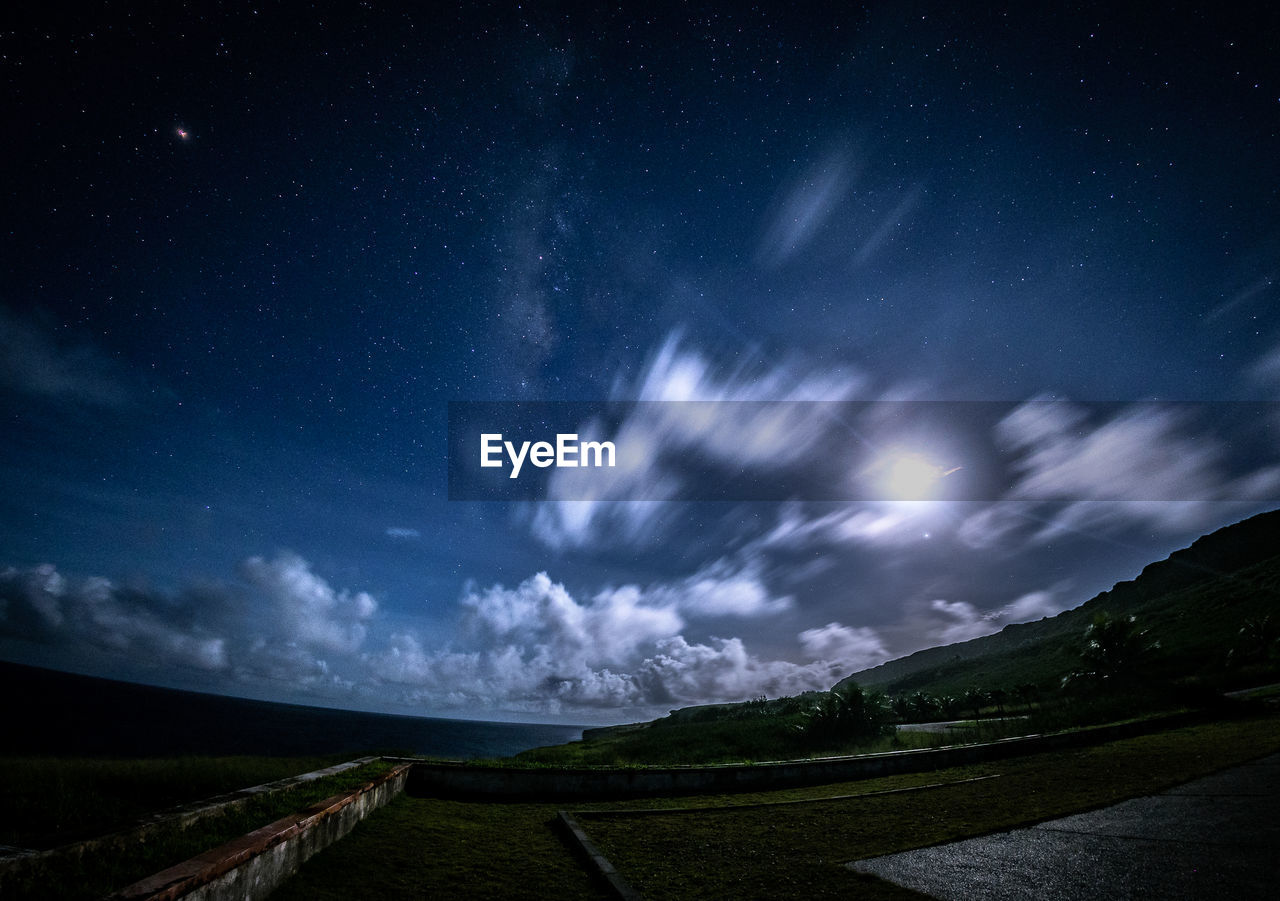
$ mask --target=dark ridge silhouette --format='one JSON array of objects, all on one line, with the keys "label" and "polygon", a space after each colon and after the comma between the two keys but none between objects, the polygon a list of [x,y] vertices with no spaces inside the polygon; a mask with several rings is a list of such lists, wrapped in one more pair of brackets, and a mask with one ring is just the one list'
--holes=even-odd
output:
[{"label": "dark ridge silhouette", "polygon": [[850,675],[836,686],[852,682],[894,695],[906,692],[957,693],[968,687],[1012,687],[1027,683],[1046,685],[1058,681],[1077,664],[1082,634],[1097,613],[1104,611],[1116,616],[1137,616],[1141,627],[1162,643],[1158,663],[1164,676],[1174,678],[1199,674],[1223,662],[1246,619],[1280,612],[1280,512],[1266,512],[1207,534],[1164,560],[1148,564],[1134,580],[1123,581],[1073,609],[1030,623],[1008,625],[998,633],[946,646],[931,648]]}]

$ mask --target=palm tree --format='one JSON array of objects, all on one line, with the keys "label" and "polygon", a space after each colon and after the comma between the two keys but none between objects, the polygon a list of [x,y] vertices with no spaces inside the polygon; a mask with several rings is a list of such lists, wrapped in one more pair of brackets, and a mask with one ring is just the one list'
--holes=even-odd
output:
[{"label": "palm tree", "polygon": [[1236,644],[1228,654],[1229,663],[1242,664],[1252,662],[1264,662],[1270,657],[1280,638],[1280,623],[1269,614],[1258,617],[1252,617],[1245,620],[1238,633]]},{"label": "palm tree", "polygon": [[949,720],[957,718],[961,709],[962,700],[953,695],[948,695],[938,698],[939,707],[943,718]]},{"label": "palm tree", "polygon": [[987,704],[989,700],[987,693],[981,689],[971,688],[964,693],[963,700],[964,707],[973,711],[975,720],[979,718],[981,708]]},{"label": "palm tree", "polygon": [[1018,686],[1017,693],[1022,700],[1027,706],[1028,712],[1040,695],[1040,690],[1038,686],[1033,683],[1024,683]]},{"label": "palm tree", "polygon": [[1097,615],[1085,632],[1085,642],[1080,654],[1082,667],[1066,677],[1064,684],[1084,682],[1109,685],[1127,685],[1136,681],[1152,652],[1159,647],[1159,643],[1149,639],[1146,631],[1137,629],[1135,616],[1116,618],[1103,611]]},{"label": "palm tree", "polygon": [[939,706],[935,698],[923,692],[916,691],[910,698],[910,706],[918,721],[926,722],[937,718]]},{"label": "palm tree", "polygon": [[908,698],[904,696],[898,696],[893,699],[891,706],[894,713],[901,721],[906,722],[910,714],[910,702]]},{"label": "palm tree", "polygon": [[883,696],[877,693],[867,694],[855,682],[837,691],[828,692],[809,713],[803,730],[812,737],[828,740],[858,740],[874,738],[891,732],[894,728],[889,722],[889,706]]}]

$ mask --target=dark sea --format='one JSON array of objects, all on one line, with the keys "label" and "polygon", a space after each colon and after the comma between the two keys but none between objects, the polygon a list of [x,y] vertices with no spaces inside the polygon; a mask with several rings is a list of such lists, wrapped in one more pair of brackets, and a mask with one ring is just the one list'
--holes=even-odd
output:
[{"label": "dark sea", "polygon": [[395,753],[463,759],[508,756],[531,748],[564,743],[580,738],[584,727],[550,724],[517,724],[376,714],[241,699],[107,680],[0,662],[0,753],[45,755],[150,756],[245,754],[279,756],[349,753]]}]

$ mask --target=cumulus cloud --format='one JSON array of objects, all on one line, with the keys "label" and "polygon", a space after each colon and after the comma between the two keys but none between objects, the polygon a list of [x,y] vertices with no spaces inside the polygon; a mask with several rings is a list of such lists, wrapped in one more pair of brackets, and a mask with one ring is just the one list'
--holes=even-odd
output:
[{"label": "cumulus cloud", "polygon": [[24,570],[9,568],[0,573],[0,635],[45,645],[82,645],[157,662],[204,670],[221,670],[227,667],[227,641],[203,624],[188,598],[169,598],[138,590],[125,589],[100,576],[73,581],[58,573],[55,567],[47,564]]},{"label": "cumulus cloud", "polygon": [[378,609],[375,599],[366,592],[335,591],[326,581],[312,572],[309,563],[295,554],[285,552],[270,562],[259,556],[248,559],[242,564],[242,573],[246,581],[260,591],[272,608],[268,621],[276,623],[287,641],[322,651],[351,653],[359,649],[366,635],[366,623]]},{"label": "cumulus cloud", "polygon": [[608,587],[581,598],[540,572],[514,586],[470,587],[459,600],[459,629],[448,641],[431,643],[412,630],[398,630],[379,644],[368,639],[380,607],[370,592],[335,588],[297,554],[285,552],[273,558],[252,557],[240,564],[238,581],[188,588],[176,593],[119,585],[102,577],[68,578],[51,565],[0,571],[0,638],[63,648],[83,661],[127,661],[159,668],[179,667],[211,674],[210,686],[284,685],[294,697],[372,699],[435,710],[485,708],[549,713],[575,709],[624,709],[654,711],[670,703],[691,704],[828,687],[835,665],[827,660],[804,665],[755,657],[738,637],[692,642],[682,634],[689,621],[769,616],[788,608],[791,599],[773,596],[757,569],[720,560],[683,579],[653,585]]},{"label": "cumulus cloud", "polygon": [[532,576],[511,590],[498,584],[483,591],[472,590],[462,600],[467,628],[478,636],[485,646],[511,646],[518,643],[531,649],[532,655],[545,654],[566,664],[604,664],[631,656],[641,645],[678,633],[684,622],[673,607],[661,601],[654,603],[634,585],[600,592],[585,605],[574,599],[562,584],[554,583],[545,572]]},{"label": "cumulus cloud", "polygon": [[120,584],[99,576],[68,578],[48,564],[26,569],[9,568],[0,573],[0,634],[9,639],[61,648],[92,659],[111,658],[138,666],[183,668],[218,673],[239,681],[279,681],[298,688],[352,684],[350,679],[331,671],[330,660],[349,660],[365,641],[366,625],[377,611],[377,603],[368,592],[337,591],[312,570],[309,563],[296,555],[284,552],[271,561],[257,556],[242,563],[240,582],[187,587],[177,593]]},{"label": "cumulus cloud", "polygon": [[737,700],[759,695],[780,696],[827,688],[840,677],[841,669],[825,662],[802,665],[780,660],[761,660],[748,652],[741,638],[713,639],[710,644],[691,644],[681,635],[659,643],[657,653],[643,661],[638,669],[637,680],[647,688],[647,703],[688,702],[698,698],[709,700]]},{"label": "cumulus cloud", "polygon": [[763,615],[783,608],[762,586],[757,576],[725,565],[713,566],[683,581],[643,589],[633,586],[605,589],[582,601],[541,572],[510,588],[500,585],[469,591],[462,599],[464,633],[470,645],[427,650],[418,638],[405,632],[394,636],[386,650],[368,655],[370,669],[378,678],[454,705],[477,704],[510,709],[629,708],[655,710],[667,705],[737,700],[761,694],[778,695],[830,686],[837,667],[826,661],[803,665],[777,660],[762,660],[749,652],[741,638],[720,638],[692,643],[683,634],[687,616]]}]

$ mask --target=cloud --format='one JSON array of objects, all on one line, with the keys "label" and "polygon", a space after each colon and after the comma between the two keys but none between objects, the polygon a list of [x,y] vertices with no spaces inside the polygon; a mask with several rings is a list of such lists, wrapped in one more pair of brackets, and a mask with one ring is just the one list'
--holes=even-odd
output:
[{"label": "cloud", "polygon": [[774,528],[760,539],[760,547],[799,548],[820,545],[854,544],[885,547],[899,547],[917,543],[928,533],[937,519],[938,509],[929,503],[909,502],[895,502],[876,504],[851,504],[825,514],[810,516],[803,504],[784,505]]},{"label": "cloud", "polygon": [[645,701],[650,704],[721,701],[739,700],[760,695],[776,697],[829,688],[843,674],[839,666],[824,662],[801,665],[781,660],[765,661],[750,654],[740,638],[712,639],[710,644],[692,644],[680,635],[659,643],[655,654],[642,662],[635,677],[645,688]]},{"label": "cloud", "polygon": [[241,583],[189,586],[174,594],[147,587],[123,586],[99,575],[72,580],[48,563],[24,570],[9,568],[0,573],[0,633],[7,638],[65,650],[87,660],[153,668],[176,667],[223,674],[240,681],[276,680],[298,687],[343,685],[344,677],[331,671],[329,660],[350,660],[366,638],[366,624],[377,612],[377,602],[366,592],[336,591],[296,554],[284,553],[270,561],[256,556],[241,564]]},{"label": "cloud", "polygon": [[1090,427],[1084,411],[1069,404],[1035,402],[1019,406],[997,425],[997,436],[1004,446],[1020,453],[1016,466],[1021,476],[1010,494],[1024,498],[1086,500],[1199,500],[1213,497],[1220,492],[1219,464],[1225,454],[1219,442],[1206,435],[1184,435],[1185,419],[1174,409],[1156,405],[1133,405],[1106,421]]},{"label": "cloud", "polygon": [[[837,423],[833,415],[834,405],[855,395],[865,384],[859,376],[815,374],[792,362],[766,367],[741,366],[721,373],[703,353],[683,345],[678,335],[671,335],[649,361],[635,385],[618,385],[614,399],[640,401],[609,439],[627,450],[613,470],[557,469],[549,479],[548,502],[541,502],[530,518],[532,533],[551,548],[642,542],[656,533],[667,511],[664,501],[679,500],[697,478],[707,478],[708,471],[729,479],[747,470],[766,472],[795,464],[812,454]],[[584,423],[578,430],[584,441],[605,439],[597,423]],[[689,468],[691,459],[701,468],[697,477]]]},{"label": "cloud", "polygon": [[1247,374],[1252,381],[1272,389],[1280,389],[1280,344],[1277,345],[1264,354],[1247,370]]},{"label": "cloud", "polygon": [[650,592],[650,596],[663,599],[673,607],[692,617],[755,617],[775,614],[789,609],[794,601],[789,597],[773,597],[763,580],[758,559],[743,564],[723,558],[700,569],[697,573],[671,585],[658,587]]},{"label": "cloud", "polygon": [[137,590],[123,589],[103,577],[92,577],[76,581],[65,578],[52,565],[46,564],[24,570],[9,568],[0,573],[0,635],[43,645],[84,646],[146,660],[154,665],[172,665],[210,671],[227,669],[227,640],[202,624],[188,597],[170,598]]},{"label": "cloud", "polygon": [[918,646],[912,649],[952,644],[995,633],[1010,624],[1026,622],[1057,614],[1067,607],[1059,598],[1070,587],[1066,582],[1052,588],[1029,592],[994,610],[982,611],[969,602],[934,599],[922,608],[917,606],[906,618],[907,631],[913,636]]},{"label": "cloud", "polygon": [[913,213],[923,194],[923,185],[917,185],[907,191],[890,212],[881,219],[859,245],[853,257],[852,265],[856,268],[862,266],[872,258],[886,242],[894,231]]},{"label": "cloud", "polygon": [[[1003,448],[1013,454],[1017,477],[1006,496],[1012,499],[1053,502],[1057,507],[1031,541],[1046,542],[1066,532],[1094,530],[1119,523],[1139,523],[1170,532],[1202,528],[1215,521],[1219,513],[1214,502],[1260,500],[1275,495],[1280,474],[1274,464],[1234,478],[1226,475],[1228,450],[1216,434],[1197,429],[1183,410],[1171,405],[1139,404],[1127,406],[1101,422],[1092,421],[1084,408],[1072,404],[1032,401],[1017,408],[997,424],[996,437]],[[970,527],[970,537],[990,532],[996,518]]]},{"label": "cloud", "polygon": [[132,400],[132,393],[110,359],[88,344],[72,345],[57,341],[49,331],[32,321],[20,318],[0,306],[0,383],[28,394],[100,406],[120,406]]},{"label": "cloud", "polygon": [[260,590],[271,607],[267,620],[281,630],[286,641],[318,650],[347,654],[358,650],[366,635],[366,622],[377,610],[376,600],[366,592],[337,592],[323,579],[311,572],[310,565],[298,555],[286,552],[270,562],[261,557],[250,558],[242,564],[242,575],[249,584]]},{"label": "cloud", "polygon": [[[273,558],[252,557],[240,564],[238,581],[189,587],[175,593],[119,585],[102,577],[72,579],[50,566],[0,571],[0,635],[62,648],[79,660],[119,673],[121,660],[142,661],[157,669],[181,668],[206,674],[208,688],[270,687],[296,700],[335,698],[429,712],[503,710],[547,714],[602,711],[633,716],[655,715],[671,707],[823,690],[851,671],[882,663],[889,655],[878,631],[834,622],[798,633],[800,660],[764,658],[752,652],[743,636],[722,633],[698,640],[687,634],[691,623],[716,624],[762,620],[794,609],[793,598],[776,596],[767,585],[759,558],[723,557],[688,576],[643,587],[626,583],[579,596],[541,571],[513,586],[468,587],[458,601],[458,627],[445,639],[430,639],[412,629],[396,629],[380,642],[369,638],[379,621],[379,605],[370,592],[336,588],[296,554],[284,552]],[[941,601],[926,610],[925,632],[952,641],[994,630],[1004,623],[1054,610],[1054,592],[1027,594],[991,615]]]},{"label": "cloud", "polygon": [[847,672],[855,672],[875,666],[889,659],[890,655],[877,632],[869,627],[849,627],[836,622],[830,622],[825,626],[800,632],[799,639],[803,651],[812,658],[838,664]]},{"label": "cloud", "polygon": [[1025,531],[1029,525],[1026,509],[1032,505],[1020,502],[1005,501],[992,504],[966,516],[961,522],[956,531],[957,538],[971,549],[986,550],[1003,544],[1011,536],[1020,531]]},{"label": "cloud", "polygon": [[455,705],[481,704],[494,708],[559,711],[576,708],[627,708],[654,711],[670,705],[739,700],[761,694],[776,695],[827,687],[839,677],[839,667],[827,660],[803,665],[781,660],[761,660],[749,652],[741,638],[716,638],[706,642],[691,642],[682,634],[686,616],[763,615],[783,608],[760,584],[757,576],[720,563],[679,582],[641,589],[635,585],[604,589],[582,602],[545,573],[538,573],[511,589],[499,584],[483,590],[473,588],[462,598],[463,632],[470,646],[426,650],[421,640],[408,632],[395,635],[385,650],[368,656],[371,672],[380,679]]},{"label": "cloud", "polygon": [[567,664],[602,665],[632,656],[641,645],[678,633],[684,622],[671,605],[651,601],[634,585],[600,592],[585,606],[574,599],[562,584],[552,582],[544,571],[529,578],[512,590],[498,584],[483,591],[473,590],[463,597],[464,623],[487,646],[521,644],[534,654],[545,653]]},{"label": "cloud", "polygon": [[853,177],[850,162],[846,154],[832,154],[810,169],[808,173],[788,186],[777,204],[770,224],[764,235],[757,253],[757,261],[769,267],[782,265],[809,243],[821,227],[830,217],[850,185]]}]

